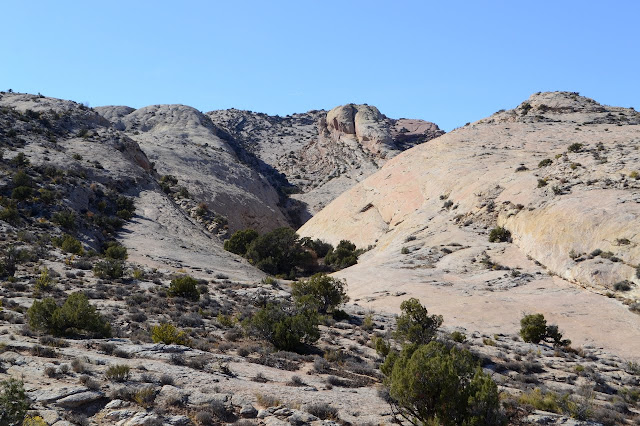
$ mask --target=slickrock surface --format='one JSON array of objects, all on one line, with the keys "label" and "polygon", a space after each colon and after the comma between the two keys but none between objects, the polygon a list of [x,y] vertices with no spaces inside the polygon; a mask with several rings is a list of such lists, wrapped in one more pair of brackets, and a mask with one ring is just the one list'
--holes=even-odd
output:
[{"label": "slickrock surface", "polygon": [[[572,338],[610,348],[618,353],[635,357],[640,353],[640,316],[628,309],[638,302],[640,281],[635,269],[640,261],[640,179],[640,113],[630,109],[604,106],[571,92],[538,93],[513,110],[501,112],[409,150],[389,161],[381,170],[336,199],[301,228],[299,234],[335,243],[347,238],[361,247],[373,246],[372,250],[361,258],[359,264],[338,274],[348,280],[354,298],[369,301],[372,307],[396,310],[403,299],[417,295],[433,310],[455,319],[455,324],[514,330],[523,311],[541,312],[557,320]],[[488,243],[489,230],[499,225],[510,231],[512,242]],[[627,280],[632,288],[628,291],[614,291],[614,285]]]}]

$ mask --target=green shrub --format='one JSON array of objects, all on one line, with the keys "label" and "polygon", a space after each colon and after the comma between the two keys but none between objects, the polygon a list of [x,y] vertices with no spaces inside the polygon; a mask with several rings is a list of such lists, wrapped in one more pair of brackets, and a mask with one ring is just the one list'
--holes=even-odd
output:
[{"label": "green shrub", "polygon": [[151,332],[151,336],[154,343],[174,344],[186,346],[190,346],[190,340],[187,335],[184,331],[180,331],[172,325],[168,323],[163,323],[159,325],[152,327]]},{"label": "green shrub", "polygon": [[46,298],[40,301],[35,300],[27,312],[28,321],[29,325],[32,329],[42,331],[57,336],[71,336],[88,334],[93,337],[108,337],[111,333],[111,325],[99,314],[94,306],[90,304],[86,295],[80,292],[76,292],[69,295],[62,306],[58,306],[52,298]]},{"label": "green shrub", "polygon": [[583,144],[579,143],[573,143],[566,149],[570,152],[576,153],[581,151],[583,147]]},{"label": "green shrub", "polygon": [[466,336],[465,334],[458,331],[453,331],[450,335],[451,340],[458,343],[462,343],[466,342]]},{"label": "green shrub", "polygon": [[12,178],[12,181],[13,187],[22,187],[20,186],[31,187],[32,185],[32,181],[28,174],[24,171],[20,170],[14,174]]},{"label": "green shrub", "polygon": [[550,165],[554,162],[551,159],[547,158],[548,159],[541,160],[538,165],[539,168],[545,167]]},{"label": "green shrub", "polygon": [[49,271],[46,267],[41,270],[40,276],[36,279],[35,286],[35,290],[37,293],[51,290],[54,285],[54,280],[49,276]]},{"label": "green shrub", "polygon": [[104,253],[106,258],[114,260],[122,260],[122,261],[126,260],[128,256],[126,247],[116,242],[110,242]]},{"label": "green shrub", "polygon": [[111,366],[107,369],[105,373],[105,377],[109,380],[116,382],[123,382],[128,380],[130,376],[130,366],[121,364],[119,365],[115,365]]},{"label": "green shrub", "polygon": [[354,244],[347,240],[341,240],[335,249],[329,251],[324,260],[325,264],[333,266],[338,269],[342,269],[356,264],[359,254]]},{"label": "green shrub", "polygon": [[571,341],[564,338],[557,325],[549,325],[548,326],[543,314],[530,314],[523,317],[520,322],[521,326],[520,334],[524,341],[537,344],[541,341],[548,339],[552,340],[554,346],[559,347],[564,347],[570,345]]},{"label": "green shrub", "polygon": [[311,311],[290,309],[281,304],[268,303],[265,307],[256,312],[250,320],[245,323],[246,328],[250,334],[255,334],[259,337],[273,344],[277,349],[290,351],[294,351],[300,348],[301,344],[306,343],[308,344],[317,341],[319,337],[318,318],[316,313]]},{"label": "green shrub", "polygon": [[66,234],[61,238],[56,238],[53,240],[54,244],[60,247],[63,252],[81,255],[85,252],[81,243],[81,242],[72,236],[67,234]]},{"label": "green shrub", "polygon": [[19,213],[15,205],[7,205],[0,213],[0,220],[4,221],[8,223],[15,224],[19,221],[20,217]]},{"label": "green shrub", "polygon": [[491,230],[489,236],[489,242],[509,242],[511,237],[511,233],[506,228],[500,227],[496,227]]},{"label": "green shrub", "polygon": [[11,197],[11,198],[16,200],[19,201],[24,201],[28,199],[32,196],[33,191],[32,188],[25,186],[18,186],[12,190]]},{"label": "green shrub", "polygon": [[251,229],[246,229],[235,232],[229,239],[224,242],[224,249],[233,253],[243,256],[247,253],[247,250],[251,242],[256,239],[259,235],[255,230]]},{"label": "green shrub", "polygon": [[[332,311],[340,305],[346,303],[349,299],[346,293],[346,282],[329,276],[322,273],[317,273],[307,280],[298,281],[292,284],[292,296],[296,302],[305,304],[311,302],[317,306],[317,310],[322,314]],[[305,296],[310,296],[310,299]]]},{"label": "green shrub", "polygon": [[17,167],[25,167],[29,164],[29,160],[23,152],[19,152],[11,161],[12,164]]},{"label": "green shrub", "polygon": [[489,375],[484,373],[469,351],[455,348],[450,349],[438,342],[433,341],[426,345],[408,345],[399,353],[391,353],[386,359],[381,369],[386,374],[385,383],[388,387],[390,400],[395,412],[413,424],[428,425],[434,424],[445,425],[498,425],[504,423],[500,410],[498,388]]},{"label": "green shrub", "polygon": [[305,237],[300,240],[303,247],[308,248],[314,251],[318,258],[324,258],[332,249],[333,251],[333,246],[329,243],[327,243],[319,239],[313,240],[309,237]]},{"label": "green shrub", "polygon": [[198,281],[194,278],[188,275],[183,276],[179,277],[172,280],[168,292],[169,296],[176,297],[181,297],[195,301],[199,300],[200,296],[197,286]]},{"label": "green shrub", "polygon": [[30,407],[30,404],[24,388],[23,382],[12,378],[0,382],[0,425],[15,426],[21,425]]},{"label": "green shrub", "polygon": [[115,279],[123,277],[124,271],[122,262],[112,259],[106,259],[108,260],[101,261],[95,264],[93,270],[94,275],[98,278],[105,279]]},{"label": "green shrub", "polygon": [[442,325],[443,317],[439,315],[429,315],[427,309],[415,298],[411,298],[401,303],[401,309],[402,313],[398,318],[396,322],[397,326],[394,336],[399,341],[417,344],[426,344],[432,341],[436,334],[438,328]]},{"label": "green shrub", "polygon": [[525,315],[520,322],[521,326],[520,335],[525,342],[536,343],[536,344],[543,340],[546,336],[546,330],[547,324],[543,314],[532,314],[530,315]]},{"label": "green shrub", "polygon": [[69,210],[65,211],[55,212],[52,217],[52,221],[60,226],[65,229],[69,229],[70,230],[75,228],[75,224],[76,218],[75,213]]},{"label": "green shrub", "polygon": [[295,231],[289,228],[282,227],[254,239],[247,248],[246,257],[251,263],[263,271],[273,275],[280,274],[287,274],[295,276],[295,271],[296,267],[303,266],[311,262],[311,255],[303,248]]},{"label": "green shrub", "polygon": [[523,405],[528,405],[540,410],[556,413],[560,413],[561,411],[558,402],[557,394],[553,392],[543,393],[539,388],[535,388],[534,390],[524,393],[518,398],[518,402]]}]

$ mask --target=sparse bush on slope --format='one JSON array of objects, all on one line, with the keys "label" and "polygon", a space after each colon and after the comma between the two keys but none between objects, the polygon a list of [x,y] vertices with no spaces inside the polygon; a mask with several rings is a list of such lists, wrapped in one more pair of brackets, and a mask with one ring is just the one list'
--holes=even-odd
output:
[{"label": "sparse bush on slope", "polygon": [[42,331],[57,336],[64,336],[68,337],[85,334],[94,337],[109,337],[111,333],[111,326],[97,311],[95,307],[89,303],[88,299],[84,293],[78,292],[69,295],[62,306],[58,306],[53,298],[46,298],[40,301],[36,299],[27,312],[29,325],[32,329]]}]

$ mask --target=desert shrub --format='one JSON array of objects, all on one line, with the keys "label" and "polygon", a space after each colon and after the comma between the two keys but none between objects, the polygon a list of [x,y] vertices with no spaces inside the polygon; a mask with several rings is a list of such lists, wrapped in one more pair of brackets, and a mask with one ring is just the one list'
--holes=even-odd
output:
[{"label": "desert shrub", "polygon": [[442,325],[443,317],[439,315],[429,315],[427,310],[415,297],[401,302],[401,309],[402,313],[398,318],[396,322],[397,326],[394,336],[399,341],[418,344],[426,344],[432,341],[435,336],[437,329]]},{"label": "desert shrub", "polygon": [[120,278],[124,275],[124,270],[122,262],[112,259],[106,259],[95,264],[93,270],[94,275],[98,278],[105,279],[113,279]]},{"label": "desert shrub", "polygon": [[13,189],[11,194],[11,198],[18,201],[23,201],[29,199],[32,195],[33,191],[31,187],[25,186],[18,186]]},{"label": "desert shrub", "polygon": [[29,415],[27,415],[22,423],[22,426],[46,426],[48,425],[46,421],[40,416],[34,415],[35,416]]},{"label": "desert shrub", "polygon": [[631,288],[630,282],[626,280],[614,284],[614,290],[619,291],[629,291]]},{"label": "desert shrub", "polygon": [[128,197],[123,196],[119,196],[116,201],[116,208],[117,212],[116,215],[120,218],[124,220],[129,220],[133,217],[135,210],[135,204],[133,199]]},{"label": "desert shrub", "polygon": [[319,239],[314,240],[308,237],[304,237],[300,240],[302,246],[310,249],[314,251],[319,258],[324,258],[329,252],[329,251],[333,250],[333,246],[329,243],[323,241]]},{"label": "desert shrub", "polygon": [[34,289],[37,293],[51,290],[55,284],[49,273],[49,271],[46,267],[41,270],[40,276],[36,280]]},{"label": "desert shrub", "polygon": [[311,262],[311,255],[303,248],[295,231],[289,228],[283,227],[272,231],[256,238],[249,244],[245,257],[254,265],[265,272],[273,275],[280,274],[284,274],[295,275],[295,267],[303,266]]},{"label": "desert shrub", "polygon": [[229,239],[224,242],[224,249],[233,253],[243,256],[245,255],[250,244],[254,240],[259,236],[258,232],[252,229],[246,229],[235,232]]},{"label": "desert shrub", "polygon": [[276,396],[272,395],[260,394],[256,394],[256,399],[258,404],[263,407],[267,408],[281,405],[281,400],[279,400]]},{"label": "desert shrub", "polygon": [[11,161],[12,164],[17,167],[25,167],[29,164],[29,160],[23,152],[19,152]]},{"label": "desert shrub", "polygon": [[301,280],[292,284],[292,295],[296,303],[303,304],[311,303],[315,305],[319,313],[324,314],[347,302],[349,299],[346,293],[346,282],[329,276],[323,273],[319,273],[314,275],[307,280]]},{"label": "desert shrub", "polygon": [[116,242],[110,242],[104,252],[106,258],[115,260],[119,260],[123,261],[127,259],[128,256],[126,247]]},{"label": "desert shrub", "polygon": [[451,340],[458,343],[464,343],[466,340],[466,336],[465,334],[458,331],[453,331],[450,335]]},{"label": "desert shrub", "polygon": [[63,235],[65,236],[55,238],[52,240],[54,244],[59,247],[63,251],[67,253],[77,254],[78,255],[83,255],[84,251],[83,247],[80,241],[68,234]]},{"label": "desert shrub", "polygon": [[200,294],[197,288],[198,281],[194,278],[188,275],[183,275],[185,276],[178,277],[172,280],[169,288],[167,292],[169,296],[176,297],[181,297],[195,301],[199,300]]},{"label": "desert shrub", "polygon": [[394,411],[413,424],[470,425],[490,424],[495,426],[503,422],[499,407],[499,398],[497,386],[490,376],[484,373],[469,351],[449,348],[438,342],[433,341],[426,345],[407,345],[400,353],[391,352],[381,368],[386,376],[385,383],[389,390],[390,403],[394,406]]},{"label": "desert shrub", "polygon": [[540,161],[538,165],[539,168],[545,167],[550,165],[554,162],[550,159],[548,158]]},{"label": "desert shrub", "polygon": [[506,242],[510,241],[511,235],[510,230],[509,232],[506,228],[500,227],[496,227],[491,230],[489,236],[489,242]]},{"label": "desert shrub", "polygon": [[530,314],[523,317],[520,322],[521,325],[520,334],[522,338],[525,342],[538,343],[546,338],[546,330],[547,324],[543,314]]},{"label": "desert shrub", "polygon": [[128,380],[130,376],[130,368],[128,365],[121,364],[117,365],[113,365],[107,368],[105,372],[105,377],[109,380],[116,382],[123,382]]},{"label": "desert shrub", "polygon": [[294,351],[300,348],[301,344],[306,343],[312,343],[318,340],[319,336],[318,321],[317,314],[314,312],[289,308],[282,304],[268,303],[267,305],[254,314],[252,318],[245,323],[246,328],[250,334],[254,334],[263,339],[271,343],[277,348],[283,350]]},{"label": "desert shrub", "polygon": [[569,146],[567,149],[569,153],[570,152],[576,153],[581,151],[583,146],[583,144],[579,143],[574,143],[570,145]]},{"label": "desert shrub", "polygon": [[334,407],[329,404],[325,403],[313,403],[307,405],[305,409],[308,413],[313,415],[323,420],[338,420],[338,410]]},{"label": "desert shrub", "polygon": [[35,300],[27,312],[28,321],[31,328],[49,333],[58,336],[72,336],[80,334],[86,334],[97,337],[108,337],[111,333],[111,328],[109,323],[97,312],[95,307],[89,303],[87,296],[83,293],[77,292],[69,295],[62,306],[58,306],[52,298],[46,298],[40,301]]},{"label": "desert shrub", "polygon": [[564,338],[557,325],[549,325],[548,326],[543,314],[530,314],[525,316],[520,320],[521,326],[520,334],[525,342],[534,343],[536,344],[547,339],[551,339],[555,347],[565,347],[570,345],[571,341]]},{"label": "desert shrub", "polygon": [[183,331],[178,330],[172,325],[168,323],[164,323],[157,326],[152,327],[151,332],[151,336],[154,343],[175,344],[186,346],[189,346],[190,342],[187,334]]},{"label": "desert shrub", "polygon": [[12,177],[12,183],[14,188],[21,187],[31,187],[32,185],[32,181],[28,174],[23,170],[19,170],[19,171],[15,173]]},{"label": "desert shrub", "polygon": [[0,220],[13,224],[15,224],[20,220],[20,215],[15,205],[9,205],[4,207],[4,208],[0,213]]},{"label": "desert shrub", "polygon": [[333,266],[338,269],[342,269],[356,264],[358,259],[359,253],[354,244],[347,240],[341,240],[334,250],[329,250],[324,260],[327,265]]},{"label": "desert shrub", "polygon": [[55,223],[62,227],[62,228],[70,230],[75,228],[76,217],[74,212],[70,210],[65,210],[67,211],[62,211],[54,213],[51,220]]},{"label": "desert shrub", "polygon": [[558,401],[558,397],[556,393],[550,392],[543,393],[539,388],[536,388],[531,391],[524,393],[519,397],[518,402],[521,404],[531,406],[537,409],[549,412],[560,413],[561,411]]},{"label": "desert shrub", "polygon": [[156,396],[156,393],[153,387],[149,386],[146,386],[141,388],[136,391],[133,397],[134,402],[144,408],[148,408],[152,406]]},{"label": "desert shrub", "polygon": [[0,425],[15,426],[21,425],[30,407],[30,403],[25,391],[22,381],[11,378],[0,382]]}]

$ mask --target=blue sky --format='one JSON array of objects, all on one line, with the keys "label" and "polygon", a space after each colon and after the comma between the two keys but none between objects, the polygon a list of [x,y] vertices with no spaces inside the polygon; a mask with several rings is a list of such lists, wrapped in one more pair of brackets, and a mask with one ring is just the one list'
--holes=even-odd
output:
[{"label": "blue sky", "polygon": [[375,105],[389,117],[420,118],[433,121],[448,130],[489,115],[499,109],[514,107],[536,91],[573,90],[606,104],[640,108],[640,1],[415,1],[190,1],[37,1],[5,0],[0,2],[0,89],[36,93],[88,103],[92,106],[116,104],[137,107],[161,103],[184,103],[204,111],[232,107],[282,115],[354,102]]}]

